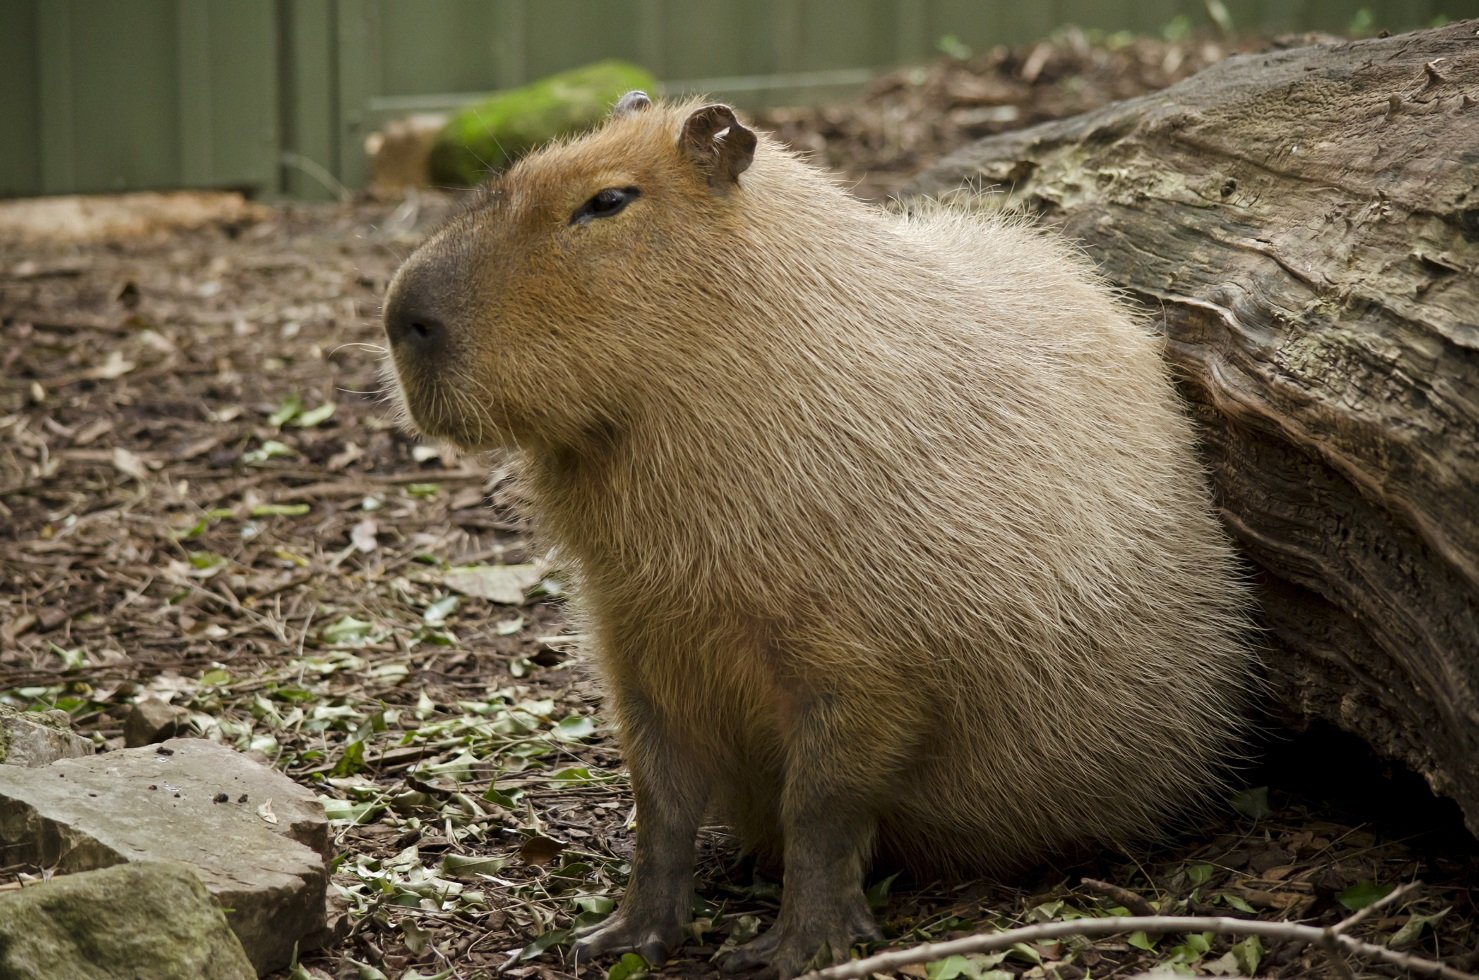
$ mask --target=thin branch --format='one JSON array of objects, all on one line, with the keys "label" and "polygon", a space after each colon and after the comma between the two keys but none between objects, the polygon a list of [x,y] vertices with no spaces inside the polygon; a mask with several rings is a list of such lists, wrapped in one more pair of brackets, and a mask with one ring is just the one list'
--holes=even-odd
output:
[{"label": "thin branch", "polygon": [[1477,976],[1431,961],[1352,938],[1334,930],[1291,923],[1216,917],[1166,916],[1125,916],[1046,923],[879,954],[805,974],[805,980],[860,980],[874,973],[892,973],[904,966],[942,959],[950,956],[989,952],[1008,948],[1016,944],[1078,936],[1102,937],[1137,931],[1160,934],[1209,932],[1232,935],[1257,935],[1271,940],[1296,942],[1305,945],[1325,945],[1327,935],[1334,947],[1342,952],[1392,964],[1414,975],[1419,974],[1449,980],[1479,980]]},{"label": "thin branch", "polygon": [[1336,937],[1356,925],[1375,911],[1391,904],[1417,887],[1419,883],[1415,881],[1400,886],[1378,900],[1357,910],[1339,923],[1325,930],[1319,945],[1324,949],[1330,962],[1341,980],[1358,980],[1338,946]]},{"label": "thin branch", "polygon": [[1104,895],[1128,909],[1134,916],[1153,916],[1157,914],[1155,909],[1144,897],[1133,891],[1111,883],[1096,879],[1086,877],[1081,879],[1081,884],[1088,889]]},{"label": "thin branch", "polygon": [[1330,928],[1331,932],[1339,934],[1347,931],[1375,912],[1393,904],[1420,886],[1422,882],[1412,881],[1399,886],[1382,898],[1358,910],[1348,917]]}]

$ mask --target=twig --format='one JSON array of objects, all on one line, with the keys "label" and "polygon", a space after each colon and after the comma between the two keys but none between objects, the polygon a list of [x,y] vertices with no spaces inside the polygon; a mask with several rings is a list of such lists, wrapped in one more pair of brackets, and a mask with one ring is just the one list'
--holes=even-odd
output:
[{"label": "twig", "polygon": [[1358,910],[1340,922],[1331,927],[1329,931],[1339,934],[1347,931],[1362,921],[1374,912],[1391,905],[1417,888],[1421,886],[1421,881],[1412,881],[1397,887],[1392,891],[1378,900]]},{"label": "twig", "polygon": [[1342,980],[1358,980],[1337,944],[1337,936],[1354,926],[1375,911],[1394,902],[1403,895],[1417,887],[1419,883],[1414,881],[1400,886],[1378,900],[1358,910],[1335,925],[1325,930],[1319,945],[1324,949],[1331,964]]},{"label": "twig", "polygon": [[892,973],[907,965],[933,961],[956,955],[990,952],[1018,944],[1077,936],[1101,937],[1137,931],[1159,934],[1209,932],[1234,935],[1246,934],[1307,945],[1323,945],[1327,938],[1341,952],[1388,962],[1410,973],[1450,980],[1479,980],[1477,976],[1431,961],[1358,940],[1330,929],[1290,923],[1217,917],[1166,916],[1127,916],[1052,922],[883,953],[805,974],[806,980],[860,980],[874,973]]},{"label": "twig", "polygon": [[337,197],[340,202],[344,203],[353,199],[353,193],[328,170],[317,162],[301,154],[291,151],[281,151],[279,159],[280,164],[297,169],[317,181]]},{"label": "twig", "polygon": [[1090,890],[1100,893],[1128,909],[1133,914],[1139,916],[1155,916],[1156,911],[1147,900],[1136,892],[1108,882],[1085,877],[1081,879],[1081,884]]}]

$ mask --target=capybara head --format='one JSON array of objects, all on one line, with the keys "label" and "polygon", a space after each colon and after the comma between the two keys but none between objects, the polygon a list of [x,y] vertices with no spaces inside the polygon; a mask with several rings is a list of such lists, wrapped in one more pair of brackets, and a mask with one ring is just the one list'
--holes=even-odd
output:
[{"label": "capybara head", "polygon": [[597,434],[640,399],[645,380],[685,347],[707,343],[703,336],[682,336],[684,320],[664,311],[718,297],[702,281],[723,268],[723,250],[738,243],[737,227],[745,220],[736,181],[751,163],[758,140],[725,105],[703,104],[657,107],[640,91],[624,97],[600,131],[572,143],[556,144],[523,159],[483,187],[474,203],[418,250],[396,275],[387,297],[384,320],[406,408],[421,431],[473,450],[501,445],[566,446]]}]

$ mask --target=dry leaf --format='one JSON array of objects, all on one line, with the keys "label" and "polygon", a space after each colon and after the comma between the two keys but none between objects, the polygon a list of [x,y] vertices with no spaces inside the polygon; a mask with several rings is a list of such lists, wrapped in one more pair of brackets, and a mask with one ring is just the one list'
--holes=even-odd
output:
[{"label": "dry leaf", "polygon": [[112,380],[130,372],[136,368],[135,363],[126,359],[118,349],[112,349],[107,355],[102,363],[82,373],[82,378],[98,380]]},{"label": "dry leaf", "polygon": [[543,572],[536,564],[518,564],[514,565],[477,565],[456,567],[448,570],[443,580],[446,587],[463,594],[507,605],[522,605],[525,600],[525,592],[539,582]]},{"label": "dry leaf", "polygon": [[351,542],[355,549],[362,553],[371,553],[378,547],[377,533],[378,529],[376,522],[370,518],[365,518],[354,525],[351,530],[350,537]]},{"label": "dry leaf", "polygon": [[519,850],[519,856],[527,865],[543,866],[554,860],[566,847],[566,843],[541,835],[535,835],[524,841]]},{"label": "dry leaf", "polygon": [[114,423],[110,418],[98,417],[85,424],[77,431],[72,440],[74,446],[85,446],[94,441],[99,437],[111,431],[114,427]]},{"label": "dry leaf", "polygon": [[144,481],[150,472],[144,459],[138,455],[124,448],[115,446],[112,451],[112,463],[115,468],[125,475],[137,480]]}]

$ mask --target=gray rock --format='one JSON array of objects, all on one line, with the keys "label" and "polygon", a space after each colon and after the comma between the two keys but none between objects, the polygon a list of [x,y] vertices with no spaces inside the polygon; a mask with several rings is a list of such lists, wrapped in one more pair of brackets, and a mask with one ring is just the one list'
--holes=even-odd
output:
[{"label": "gray rock", "polygon": [[180,735],[188,722],[188,711],[155,697],[147,697],[136,703],[130,711],[124,722],[124,744],[129,747],[144,746]]},{"label": "gray rock", "polygon": [[59,877],[0,896],[0,976],[17,980],[111,980],[122,977],[158,980],[253,980],[257,974],[219,906],[189,867],[161,862],[141,862]]},{"label": "gray rock", "polygon": [[328,828],[322,806],[311,792],[229,748],[201,739],[172,739],[160,746],[122,750],[85,759],[64,759],[39,770],[0,765],[0,864],[33,864],[69,873],[135,861],[164,860],[188,864],[227,911],[227,919],[257,970],[265,972],[288,963],[295,943],[322,931],[326,915]]},{"label": "gray rock", "polygon": [[0,704],[0,764],[31,767],[46,765],[58,759],[90,755],[94,752],[93,742],[71,731],[69,716],[64,711],[22,712]]}]

